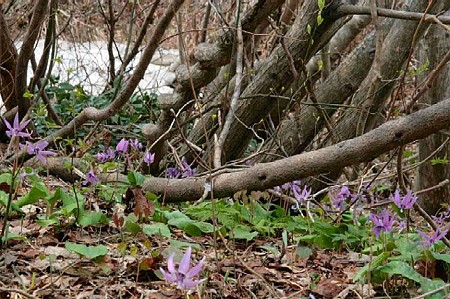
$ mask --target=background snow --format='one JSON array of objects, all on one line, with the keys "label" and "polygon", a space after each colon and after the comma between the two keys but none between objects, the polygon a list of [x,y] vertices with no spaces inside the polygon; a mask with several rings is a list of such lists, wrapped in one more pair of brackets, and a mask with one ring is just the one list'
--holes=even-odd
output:
[{"label": "background snow", "polygon": [[[68,82],[73,85],[82,85],[86,93],[96,95],[101,93],[104,89],[108,80],[108,71],[109,59],[106,42],[102,41],[82,43],[70,43],[66,41],[58,41],[56,58],[51,75],[59,76],[59,82]],[[147,68],[144,78],[139,84],[139,88],[144,91],[158,93],[172,93],[173,89],[168,86],[175,80],[175,73],[171,71],[178,60],[178,50],[173,49],[169,50],[160,49],[155,54],[150,65]],[[116,70],[121,67],[121,60],[124,56],[126,48],[125,44],[116,44],[114,49]],[[36,46],[35,54],[37,62],[43,52],[44,41],[40,40]],[[126,70],[126,74],[132,72],[141,57],[140,51],[132,62],[131,62]],[[33,74],[29,65],[28,74],[29,81]],[[16,45],[20,49],[21,42]],[[0,107],[3,106],[0,100]],[[2,108],[2,114],[5,108]]]}]

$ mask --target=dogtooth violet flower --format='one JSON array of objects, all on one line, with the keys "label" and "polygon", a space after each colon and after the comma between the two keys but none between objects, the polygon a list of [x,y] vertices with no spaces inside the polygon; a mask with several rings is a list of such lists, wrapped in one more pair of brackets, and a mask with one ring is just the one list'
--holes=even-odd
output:
[{"label": "dogtooth violet flower", "polygon": [[194,280],[194,277],[199,274],[203,266],[205,260],[205,256],[197,265],[191,268],[190,265],[192,248],[189,246],[185,253],[178,266],[178,269],[175,268],[174,259],[175,253],[171,253],[168,259],[167,264],[167,272],[160,267],[160,270],[166,280],[170,283],[176,283],[178,288],[183,290],[193,288],[205,281],[207,279]]},{"label": "dogtooth violet flower", "polygon": [[155,154],[156,153],[151,153],[147,150],[146,149],[143,159],[143,161],[149,166],[154,162]]},{"label": "dogtooth violet flower", "polygon": [[115,157],[115,153],[113,149],[109,148],[105,151],[107,152],[100,152],[96,154],[96,156],[97,160],[101,163],[103,163],[107,161],[112,161]]},{"label": "dogtooth violet flower", "polygon": [[138,139],[133,139],[135,140],[131,140],[129,143],[132,148],[136,150],[141,150],[143,147],[142,143],[140,143]]},{"label": "dogtooth violet flower", "polygon": [[91,168],[89,172],[86,174],[86,178],[85,179],[82,183],[84,185],[86,185],[90,183],[92,185],[94,185],[100,182],[100,181],[96,175],[95,174],[93,168]]},{"label": "dogtooth violet flower", "polygon": [[20,114],[16,113],[12,127],[11,124],[5,119],[4,118],[4,122],[8,130],[5,132],[8,137],[18,136],[19,137],[30,137],[31,135],[30,133],[22,132],[26,127],[30,121],[30,120],[23,121],[22,123],[19,123],[19,115]]},{"label": "dogtooth violet flower", "polygon": [[42,140],[34,144],[27,141],[25,145],[19,144],[21,145],[19,145],[21,149],[26,148],[27,153],[30,155],[35,155],[42,163],[46,163],[47,160],[46,157],[55,155],[57,154],[52,151],[48,150],[44,150],[49,144],[46,140]]},{"label": "dogtooth violet flower", "polygon": [[116,147],[117,152],[123,153],[123,154],[127,153],[129,145],[129,141],[124,138],[122,138],[119,142]]},{"label": "dogtooth violet flower", "polygon": [[414,205],[417,200],[417,196],[411,192],[413,191],[411,190],[410,189],[404,197],[400,197],[400,191],[397,189],[395,192],[393,197],[391,197],[391,201],[402,211],[405,209],[412,209]]},{"label": "dogtooth violet flower", "polygon": [[428,234],[419,230],[417,230],[418,234],[422,237],[423,241],[419,244],[425,247],[429,247],[433,245],[435,243],[440,240],[447,235],[448,230],[441,231],[440,227],[439,229],[438,227],[431,235]]},{"label": "dogtooth violet flower", "polygon": [[395,222],[394,216],[390,214],[389,210],[386,209],[384,210],[378,214],[371,214],[369,215],[369,219],[373,222],[374,226],[375,227],[371,230],[375,233],[377,240],[382,232],[391,232],[393,228],[393,225]]}]

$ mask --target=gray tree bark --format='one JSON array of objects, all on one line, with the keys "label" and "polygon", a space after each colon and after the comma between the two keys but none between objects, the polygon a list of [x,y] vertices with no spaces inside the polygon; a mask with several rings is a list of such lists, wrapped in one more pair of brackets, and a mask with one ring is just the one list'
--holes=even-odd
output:
[{"label": "gray tree bark", "polygon": [[[450,50],[450,35],[441,28],[433,24],[428,30],[420,44],[418,53],[419,67],[429,61],[429,66],[428,70],[418,76],[420,82],[438,65],[441,60]],[[440,182],[446,179],[450,178],[450,163],[433,165],[431,159],[419,165],[417,179],[417,187],[419,190],[429,188],[435,186]],[[444,97],[450,97],[450,65],[448,62],[447,65],[438,75],[434,83],[425,94],[419,102],[419,107],[426,107],[434,104],[440,101]],[[442,149],[434,154],[433,158],[450,159],[450,147],[448,144],[448,136],[441,133],[435,133],[422,140],[419,141],[419,160],[422,161],[426,159],[443,144],[447,142]],[[421,206],[430,214],[436,213],[444,204],[450,204],[450,184],[446,186],[432,190],[420,196]]]}]

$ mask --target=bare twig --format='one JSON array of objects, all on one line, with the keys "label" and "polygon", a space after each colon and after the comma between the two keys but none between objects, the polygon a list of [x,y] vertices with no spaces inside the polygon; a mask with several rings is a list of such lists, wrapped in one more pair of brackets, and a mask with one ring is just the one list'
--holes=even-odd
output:
[{"label": "bare twig", "polygon": [[236,52],[236,81],[233,94],[231,98],[230,108],[226,117],[222,130],[218,139],[215,143],[214,160],[214,167],[217,168],[221,166],[221,160],[223,148],[224,143],[229,133],[231,125],[234,120],[234,115],[238,105],[238,102],[241,91],[241,87],[243,75],[243,56],[244,52],[243,47],[243,38],[241,21],[240,14],[240,2],[239,2],[237,14],[237,22],[236,41],[237,45]]},{"label": "bare twig", "polygon": [[[379,16],[393,18],[398,19],[411,20],[415,20],[417,21],[423,19],[424,22],[432,23],[436,23],[436,19],[437,20],[444,24],[450,24],[450,16],[438,16],[431,14],[425,14],[417,12],[412,12],[402,11],[390,9],[381,8],[377,8],[377,13]],[[352,5],[340,5],[334,12],[336,16],[340,17],[348,15],[371,15],[372,13],[371,7],[360,6]]]}]

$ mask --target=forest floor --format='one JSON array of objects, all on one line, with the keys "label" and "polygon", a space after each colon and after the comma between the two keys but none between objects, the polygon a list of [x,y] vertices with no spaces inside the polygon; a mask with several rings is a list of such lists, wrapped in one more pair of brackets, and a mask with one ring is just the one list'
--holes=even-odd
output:
[{"label": "forest floor", "polygon": [[[63,196],[55,202],[50,201],[59,188],[70,194],[74,186],[56,177],[44,175],[40,180],[46,189],[38,200],[23,206],[23,214],[13,213],[9,220],[9,233],[11,238],[0,254],[0,298],[206,298],[249,299],[262,298],[366,298],[375,296],[403,298],[417,295],[417,288],[409,286],[405,279],[391,280],[387,284],[354,283],[354,278],[358,271],[373,260],[375,256],[359,247],[359,252],[347,246],[345,241],[333,240],[339,234],[327,235],[327,227],[315,230],[306,241],[298,241],[293,234],[285,233],[289,225],[262,229],[260,223],[250,223],[248,219],[229,225],[247,228],[238,239],[232,235],[236,233],[229,229],[227,234],[219,235],[221,228],[211,219],[196,220],[195,225],[201,231],[205,225],[207,231],[198,232],[179,223],[168,226],[158,226],[155,214],[127,226],[122,221],[117,211],[125,210],[124,218],[134,209],[129,202],[116,203],[127,197],[125,189],[111,189],[118,201],[105,200],[106,196],[97,189],[83,189],[84,208],[93,214],[100,211],[105,218],[88,221],[98,222],[92,225],[81,225],[76,210],[81,210]],[[72,21],[62,34],[63,38],[72,42],[107,40],[103,17],[92,1],[82,1],[75,7],[69,3],[61,8],[63,13],[61,23],[71,15]],[[159,269],[167,269],[169,256],[173,252],[179,260],[188,246],[193,248],[193,264],[206,257],[205,264],[199,277],[208,279],[197,288],[186,292],[165,281]],[[191,6],[182,13],[196,16],[182,19],[187,22],[182,26],[197,33],[185,37],[187,48],[198,42],[201,19],[197,1],[190,1]],[[24,7],[12,7],[18,11],[14,19],[10,19],[13,36],[18,40],[28,21]],[[190,203],[158,207],[156,211],[162,215],[188,214]],[[36,182],[24,181],[14,196],[15,200],[33,192]],[[123,43],[127,40],[128,21],[126,17],[118,25],[116,40]],[[178,43],[176,38],[168,38],[161,46],[170,49],[176,48]],[[322,249],[318,244],[324,240],[332,242],[333,249]],[[313,223],[306,221],[297,223],[306,232]],[[0,179],[0,190],[9,193],[9,185]],[[156,227],[170,228],[170,232],[148,232]],[[138,15],[134,34],[145,16]],[[175,23],[166,35],[173,36],[177,31]],[[124,17],[130,14],[130,7],[124,6]],[[249,203],[239,201],[236,205],[243,208]],[[368,236],[371,232],[369,226],[364,226]],[[2,148],[0,157],[5,155],[6,148]],[[352,231],[347,231],[346,237],[351,238]],[[0,220],[6,216],[3,208]],[[332,222],[329,226],[342,227]],[[266,207],[262,201],[257,207]],[[75,243],[85,247],[74,247]],[[274,212],[267,208],[267,214]],[[420,264],[413,266],[424,267]]]}]

